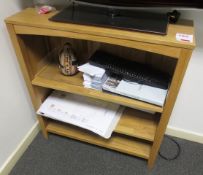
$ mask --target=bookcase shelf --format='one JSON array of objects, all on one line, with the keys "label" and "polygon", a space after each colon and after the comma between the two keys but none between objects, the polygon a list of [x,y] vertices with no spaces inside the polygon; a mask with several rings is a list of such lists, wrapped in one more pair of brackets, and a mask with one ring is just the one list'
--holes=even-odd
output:
[{"label": "bookcase shelf", "polygon": [[[85,25],[57,23],[47,19],[57,12],[50,13],[46,15],[37,15],[35,8],[28,8],[10,17],[5,20],[18,60],[20,66],[35,109],[36,111],[52,90],[59,90],[79,95],[85,96],[126,106],[126,108],[111,138],[107,140],[87,131],[74,126],[38,116],[38,118],[44,137],[47,138],[49,133],[53,133],[118,151],[143,158],[147,159],[149,168],[153,167],[172,111],[189,61],[193,50],[195,46],[195,37],[193,43],[176,41],[176,33],[180,33],[194,35],[193,21],[184,20],[176,24],[168,24],[168,34],[163,36],[132,31],[105,28]],[[66,77],[61,74],[56,64],[51,64],[44,58],[55,46],[59,46],[67,40],[75,47],[80,58],[87,58],[95,51],[100,48],[120,56],[143,63],[151,65],[170,74],[172,78],[165,103],[163,107],[158,106],[137,100],[117,95],[84,88],[82,84],[82,74],[80,73],[74,76]],[[150,110],[153,113],[145,113]]]},{"label": "bookcase shelf", "polygon": [[152,114],[144,112],[129,108],[126,108],[123,113],[119,122],[116,128],[115,127],[115,132],[118,133],[133,137],[153,142],[160,117],[160,114]]},{"label": "bookcase shelf", "polygon": [[132,137],[137,138],[151,142],[153,142],[160,117],[158,114],[152,114],[140,111],[126,107],[124,110],[119,122],[118,123],[114,131],[116,133]]},{"label": "bookcase shelf", "polygon": [[86,96],[103,100],[120,104],[126,106],[134,108],[137,108],[149,111],[156,112],[160,112],[160,114],[163,110],[163,108],[155,105],[144,102],[138,100],[132,99],[126,97],[104,92],[94,90],[85,88],[83,86],[83,80],[82,73],[79,73],[74,76],[72,76],[68,77],[61,74],[56,64],[48,64],[36,75],[32,81],[32,84],[35,85],[53,89],[64,91],[80,95]]},{"label": "bookcase shelf", "polygon": [[64,123],[53,121],[48,121],[47,128],[46,126],[47,131],[56,134],[69,137],[73,139],[75,139],[89,143],[96,144],[96,145],[108,148],[125,153],[136,156],[146,159],[148,159],[150,154],[151,144],[143,141],[138,140],[134,138],[130,138],[122,135],[114,134],[112,135],[111,139],[104,139],[85,130],[75,127],[69,125]]}]

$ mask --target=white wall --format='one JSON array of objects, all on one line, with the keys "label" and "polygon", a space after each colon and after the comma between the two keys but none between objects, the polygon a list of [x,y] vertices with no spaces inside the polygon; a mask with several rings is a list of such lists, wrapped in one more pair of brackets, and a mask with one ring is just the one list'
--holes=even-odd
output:
[{"label": "white wall", "polygon": [[[10,41],[6,27],[4,21],[5,18],[18,11],[26,4],[21,1],[15,1],[9,0],[2,3],[5,4],[0,6],[0,39],[1,37],[0,46],[0,81],[1,79],[0,88],[0,168],[13,151],[14,151],[23,138],[34,124],[36,120],[33,109],[31,106],[30,98],[29,97],[17,63],[15,54]],[[25,2],[28,3],[28,1]]]},{"label": "white wall", "polygon": [[[27,90],[17,61],[16,56],[11,43],[4,21],[5,18],[21,10],[26,7],[33,5],[33,0],[8,0],[3,2],[3,5],[0,6],[0,39],[1,37],[0,46],[0,78],[1,82],[0,87],[0,171],[4,164],[14,152],[26,135],[36,123],[36,116]],[[57,5],[67,2],[67,0],[58,0]],[[52,2],[57,1],[51,0]]]},{"label": "white wall", "polygon": [[193,19],[195,24],[196,36],[196,48],[193,53],[192,57],[190,61],[179,93],[173,112],[169,123],[169,127],[171,127],[179,129],[189,133],[192,132],[195,134],[201,135],[203,138],[203,24],[202,22],[203,10],[183,10],[182,13],[182,18]]}]

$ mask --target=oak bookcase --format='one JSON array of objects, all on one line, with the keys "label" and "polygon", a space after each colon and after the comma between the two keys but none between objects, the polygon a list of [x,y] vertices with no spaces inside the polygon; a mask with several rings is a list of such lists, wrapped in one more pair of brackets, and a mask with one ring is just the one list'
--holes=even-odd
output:
[{"label": "oak bookcase", "polygon": [[[176,25],[169,24],[168,29],[168,34],[164,36],[130,31],[90,26],[60,23],[52,22],[48,20],[55,12],[45,15],[38,15],[34,8],[28,8],[10,17],[5,20],[24,78],[32,100],[33,105],[36,111],[52,90],[58,90],[124,105],[126,108],[111,138],[106,140],[98,136],[87,131],[71,125],[38,116],[42,132],[45,138],[48,138],[48,133],[53,133],[104,147],[125,153],[143,158],[148,160],[148,167],[152,168],[156,159],[176,98],[190,58],[195,45],[195,40],[191,43],[187,42],[181,42],[176,40],[176,33],[181,33],[194,35],[194,29],[192,21],[181,21]],[[66,41],[70,42],[76,51],[80,61],[85,61],[97,48],[102,49],[126,58],[149,64],[163,71],[170,73],[172,78],[167,97],[163,107],[158,106],[137,100],[111,94],[83,88],[81,73],[70,77],[60,74],[58,66],[49,60],[47,55],[51,55],[52,51],[56,48],[61,46]],[[149,110],[151,113],[144,112]]]}]

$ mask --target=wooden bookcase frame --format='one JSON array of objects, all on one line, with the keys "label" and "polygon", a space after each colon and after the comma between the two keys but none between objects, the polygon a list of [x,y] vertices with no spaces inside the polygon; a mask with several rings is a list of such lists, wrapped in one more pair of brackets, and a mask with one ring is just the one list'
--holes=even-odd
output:
[{"label": "wooden bookcase frame", "polygon": [[[195,40],[191,43],[187,42],[181,42],[176,40],[176,33],[184,33],[194,35],[194,29],[192,21],[182,21],[178,24],[173,25],[169,23],[168,30],[168,34],[164,36],[121,30],[98,27],[51,22],[47,19],[55,13],[51,13],[46,15],[38,15],[34,8],[28,8],[10,17],[5,20],[7,27],[9,33],[28,89],[35,109],[37,110],[40,105],[50,92],[51,89],[60,90],[76,94],[116,103],[130,107],[126,109],[118,125],[112,138],[108,140],[103,139],[95,135],[76,127],[51,120],[46,119],[39,115],[38,118],[44,137],[48,139],[48,132],[53,133],[79,140],[122,152],[140,157],[148,160],[148,167],[152,168],[154,164],[174,105],[189,61],[193,50],[195,46]],[[136,100],[83,88],[81,84],[81,74],[71,77],[65,77],[58,72],[56,65],[48,64],[40,58],[46,54],[45,50],[49,50],[49,37],[61,37],[109,44],[111,45],[139,50],[166,56],[176,61],[171,83],[165,105],[161,107]],[[155,114],[148,114],[142,111],[131,109],[133,108],[155,112]]]}]

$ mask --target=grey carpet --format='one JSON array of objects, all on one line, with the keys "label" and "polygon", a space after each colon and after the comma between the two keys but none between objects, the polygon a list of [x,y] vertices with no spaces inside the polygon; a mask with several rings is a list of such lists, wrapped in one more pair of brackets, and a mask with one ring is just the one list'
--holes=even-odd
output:
[{"label": "grey carpet", "polygon": [[[144,160],[102,148],[55,135],[50,135],[48,140],[45,140],[40,133],[35,139],[18,162],[9,175],[203,175],[203,145],[176,138],[175,139],[181,145],[181,153],[177,160],[170,161],[164,160],[158,156],[154,169],[150,171],[148,170],[146,161]],[[175,153],[176,149],[175,145],[166,139],[165,138],[160,150],[170,157]]]}]

